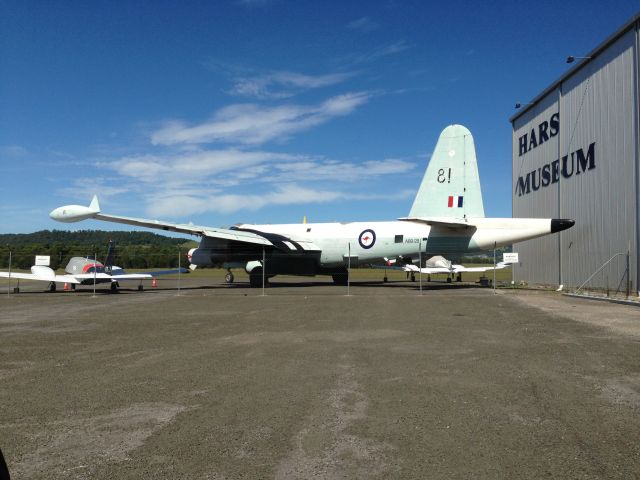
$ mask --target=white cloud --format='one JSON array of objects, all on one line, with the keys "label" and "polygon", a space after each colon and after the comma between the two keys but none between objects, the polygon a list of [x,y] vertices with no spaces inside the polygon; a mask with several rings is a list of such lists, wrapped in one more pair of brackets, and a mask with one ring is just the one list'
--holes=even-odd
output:
[{"label": "white cloud", "polygon": [[[227,213],[243,210],[255,210],[271,205],[330,202],[339,200],[372,198],[370,187],[379,177],[391,182],[416,168],[414,163],[398,159],[369,160],[360,163],[339,161],[316,156],[264,151],[247,151],[236,149],[220,149],[157,155],[144,155],[124,157],[118,160],[97,164],[101,168],[116,171],[117,177],[106,182],[101,179],[80,179],[65,193],[75,197],[80,191],[84,200],[96,192],[101,195],[122,193],[133,189],[141,192],[147,206],[147,213],[155,217],[182,217],[207,212]],[[386,190],[373,197],[392,199],[391,191]]]},{"label": "white cloud", "polygon": [[261,99],[277,99],[288,98],[295,95],[303,90],[314,89],[334,85],[340,83],[353,76],[353,73],[336,73],[312,76],[293,72],[283,71],[259,75],[239,77],[235,79],[235,84],[229,92],[234,95],[253,97]]},{"label": "white cloud", "polygon": [[20,145],[0,145],[0,156],[5,157],[10,157],[15,158],[24,156],[28,154],[28,150]]},{"label": "white cloud", "polygon": [[378,176],[403,174],[414,169],[415,164],[399,159],[390,159],[366,161],[359,164],[350,162],[341,162],[317,156],[301,155],[263,151],[246,151],[235,149],[207,150],[169,155],[145,155],[124,157],[118,160],[100,164],[101,167],[114,170],[124,177],[151,185],[161,185],[165,188],[188,188],[192,186],[229,187],[248,182],[263,183],[301,182],[310,181],[356,182],[364,178],[370,178]]},{"label": "white cloud", "polygon": [[411,197],[415,192],[408,190],[392,193],[369,193],[365,194],[348,191],[314,189],[291,184],[276,185],[274,190],[259,194],[217,194],[210,192],[165,192],[149,195],[147,205],[147,214],[155,218],[164,217],[186,217],[208,213],[221,213],[226,214],[241,211],[256,211],[265,207],[274,206],[327,203],[336,201],[393,200],[402,200]]},{"label": "white cloud", "polygon": [[[119,160],[99,165],[114,170],[122,176],[134,179],[149,184],[161,185],[165,187],[172,187],[194,185],[205,183],[210,184],[229,184],[229,179],[241,179],[254,178],[264,173],[269,164],[284,162],[290,162],[306,158],[302,156],[260,151],[252,151],[248,152],[234,149],[188,152],[175,155],[145,155],[125,157]],[[238,182],[232,180],[231,185]]]},{"label": "white cloud", "polygon": [[56,193],[64,197],[77,198],[83,205],[87,202],[96,194],[103,198],[125,194],[130,191],[130,187],[119,182],[116,179],[104,177],[87,177],[85,178],[75,178],[71,186],[58,189]]},{"label": "white cloud", "polygon": [[378,29],[379,25],[369,17],[365,16],[357,19],[351,22],[347,26],[347,28],[365,33],[368,33],[377,29]]},{"label": "white cloud", "polygon": [[335,96],[318,105],[299,105],[293,104],[269,107],[252,104],[234,104],[218,110],[210,121],[191,126],[181,121],[171,121],[162,128],[152,134],[151,140],[154,145],[194,144],[219,142],[226,143],[236,143],[253,145],[275,140],[285,140],[293,134],[327,122],[336,117],[348,115],[369,100],[370,94],[363,92],[358,92]]},{"label": "white cloud", "polygon": [[370,63],[385,57],[403,52],[412,47],[406,41],[402,40],[396,42],[380,46],[368,52],[351,55],[346,58],[347,61],[355,63]]},{"label": "white cloud", "polygon": [[278,171],[271,177],[267,177],[266,180],[283,181],[303,181],[307,180],[320,181],[349,182],[356,182],[378,176],[402,174],[414,170],[415,164],[397,159],[388,159],[377,161],[366,161],[360,164],[327,160],[310,159],[302,162],[279,164],[274,168]]},{"label": "white cloud", "polygon": [[200,196],[195,196],[176,193],[172,195],[163,194],[154,196],[150,199],[147,210],[149,214],[156,217],[161,216],[175,217],[202,214],[207,212],[228,213],[242,210],[255,211],[270,205],[288,205],[304,203],[321,203],[333,201],[345,197],[344,193],[336,191],[310,189],[292,185],[277,186],[274,191],[262,194],[227,194]]}]

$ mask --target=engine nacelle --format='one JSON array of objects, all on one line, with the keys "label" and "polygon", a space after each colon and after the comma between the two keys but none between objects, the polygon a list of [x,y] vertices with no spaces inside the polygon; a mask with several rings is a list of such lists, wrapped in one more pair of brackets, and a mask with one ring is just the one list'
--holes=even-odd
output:
[{"label": "engine nacelle", "polygon": [[212,264],[211,259],[211,254],[210,250],[197,248],[193,248],[188,251],[187,256],[188,260],[192,265],[201,266],[209,266]]}]

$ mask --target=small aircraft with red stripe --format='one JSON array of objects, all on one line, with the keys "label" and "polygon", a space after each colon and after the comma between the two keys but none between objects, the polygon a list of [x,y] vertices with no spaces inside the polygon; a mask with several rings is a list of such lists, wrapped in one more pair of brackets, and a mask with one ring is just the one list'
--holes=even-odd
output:
[{"label": "small aircraft with red stripe", "polygon": [[[68,284],[73,291],[79,285],[110,284],[110,291],[117,292],[120,281],[139,281],[137,289],[143,291],[143,280],[153,280],[155,276],[178,273],[176,269],[172,270],[156,271],[141,273],[126,273],[121,267],[112,265],[112,261],[115,255],[115,248],[110,241],[107,255],[104,264],[89,257],[71,257],[64,270],[65,274],[58,274],[48,266],[42,265],[35,265],[31,267],[31,273],[11,272],[0,272],[0,277],[18,279],[50,282],[47,290],[54,293],[57,289],[57,283]],[[188,273],[188,269],[180,269],[180,273]]]}]

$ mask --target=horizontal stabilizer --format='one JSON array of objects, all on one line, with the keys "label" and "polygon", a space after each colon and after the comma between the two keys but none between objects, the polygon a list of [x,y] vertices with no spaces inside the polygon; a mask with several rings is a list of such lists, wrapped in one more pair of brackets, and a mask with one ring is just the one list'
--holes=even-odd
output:
[{"label": "horizontal stabilizer", "polygon": [[445,227],[457,229],[475,228],[475,224],[464,218],[444,217],[402,217],[397,220],[402,221],[418,222],[433,226]]}]

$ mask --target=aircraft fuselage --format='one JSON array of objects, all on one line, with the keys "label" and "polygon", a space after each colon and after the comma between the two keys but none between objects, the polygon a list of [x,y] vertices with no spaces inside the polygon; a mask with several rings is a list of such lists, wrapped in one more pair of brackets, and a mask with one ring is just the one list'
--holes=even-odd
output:
[{"label": "aircraft fuselage", "polygon": [[312,275],[336,267],[383,262],[385,258],[417,259],[421,255],[446,255],[470,253],[488,250],[550,233],[552,229],[550,219],[502,219],[478,218],[470,220],[469,225],[455,228],[444,226],[433,226],[419,220],[376,222],[319,223],[262,225],[246,224],[237,225],[234,229],[252,232],[267,238],[273,245],[264,248],[257,246],[244,246],[234,249],[226,242],[215,239],[203,238],[198,249],[193,252],[191,262],[200,266],[208,266],[239,262],[261,261],[263,254],[271,266],[271,272],[305,274]]}]

